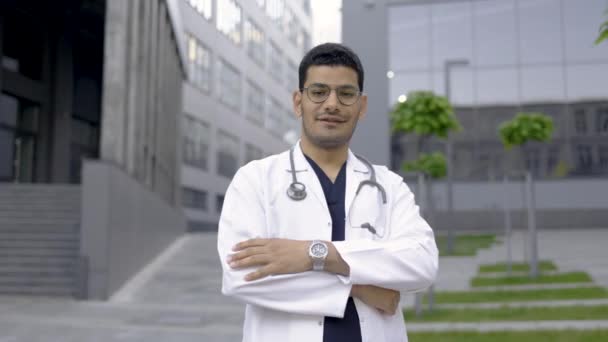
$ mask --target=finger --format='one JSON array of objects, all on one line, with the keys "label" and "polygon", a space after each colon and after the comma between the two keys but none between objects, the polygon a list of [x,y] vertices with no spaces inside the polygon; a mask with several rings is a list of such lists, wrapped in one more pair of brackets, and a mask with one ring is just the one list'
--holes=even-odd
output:
[{"label": "finger", "polygon": [[267,255],[257,254],[258,255],[253,255],[239,260],[237,261],[233,261],[229,262],[229,265],[233,268],[245,268],[255,266],[262,266],[267,264],[271,261],[270,259]]},{"label": "finger", "polygon": [[268,276],[273,274],[271,265],[267,265],[255,271],[246,275],[245,278],[246,281],[254,281]]},{"label": "finger", "polygon": [[228,256],[227,260],[229,263],[235,261],[254,255],[261,254],[265,254],[265,252],[263,248],[259,247],[249,247],[237,253]]},{"label": "finger", "polygon": [[239,251],[247,248],[266,245],[270,240],[269,239],[265,239],[255,238],[256,239],[252,239],[244,241],[239,243],[233,247],[233,251]]}]

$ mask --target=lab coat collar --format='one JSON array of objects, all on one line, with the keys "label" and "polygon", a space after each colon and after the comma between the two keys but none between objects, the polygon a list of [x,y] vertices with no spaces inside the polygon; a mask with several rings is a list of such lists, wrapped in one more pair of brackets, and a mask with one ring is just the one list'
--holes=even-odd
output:
[{"label": "lab coat collar", "polygon": [[[314,195],[324,208],[328,209],[324,193],[319,180],[302,152],[300,144],[300,140],[294,145],[294,164],[298,180],[304,184]],[[347,160],[347,171],[345,195],[345,213],[347,217],[359,183],[368,177],[369,171],[366,165],[356,157],[354,153],[349,148]],[[289,160],[287,158],[287,165],[286,170],[291,173],[291,168]]]}]

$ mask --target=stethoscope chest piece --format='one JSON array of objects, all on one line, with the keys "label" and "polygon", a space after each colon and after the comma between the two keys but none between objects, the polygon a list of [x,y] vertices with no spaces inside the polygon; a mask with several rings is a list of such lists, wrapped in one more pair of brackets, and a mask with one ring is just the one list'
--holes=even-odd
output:
[{"label": "stethoscope chest piece", "polygon": [[298,201],[305,199],[307,194],[306,192],[306,188],[304,184],[299,182],[295,182],[291,183],[287,190],[287,196],[293,200]]}]

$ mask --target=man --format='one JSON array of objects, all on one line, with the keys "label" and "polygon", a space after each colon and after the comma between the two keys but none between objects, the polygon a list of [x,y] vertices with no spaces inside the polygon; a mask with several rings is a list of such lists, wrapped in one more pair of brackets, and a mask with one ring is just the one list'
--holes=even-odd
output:
[{"label": "man", "polygon": [[237,172],[226,193],[219,226],[218,249],[223,269],[223,294],[237,298],[247,303],[242,341],[273,342],[407,341],[403,315],[399,309],[400,291],[411,292],[423,290],[433,283],[437,270],[437,250],[432,229],[420,216],[412,193],[400,177],[383,166],[372,166],[349,151],[349,143],[359,119],[364,117],[367,107],[367,97],[363,92],[364,71],[358,57],[348,48],[338,44],[328,43],[316,47],[307,53],[299,67],[299,89],[293,93],[293,109],[302,122],[301,140],[289,151],[247,164]]}]

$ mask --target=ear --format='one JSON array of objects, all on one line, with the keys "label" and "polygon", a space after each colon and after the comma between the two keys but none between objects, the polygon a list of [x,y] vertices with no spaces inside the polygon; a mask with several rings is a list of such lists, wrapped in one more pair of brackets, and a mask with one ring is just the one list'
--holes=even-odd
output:
[{"label": "ear", "polygon": [[293,93],[292,97],[293,103],[293,109],[296,116],[296,117],[300,118],[302,116],[301,107],[302,98],[302,94],[299,90],[295,90]]},{"label": "ear", "polygon": [[368,98],[366,94],[362,94],[360,100],[360,109],[358,115],[358,119],[360,120],[366,117],[368,106]]}]

